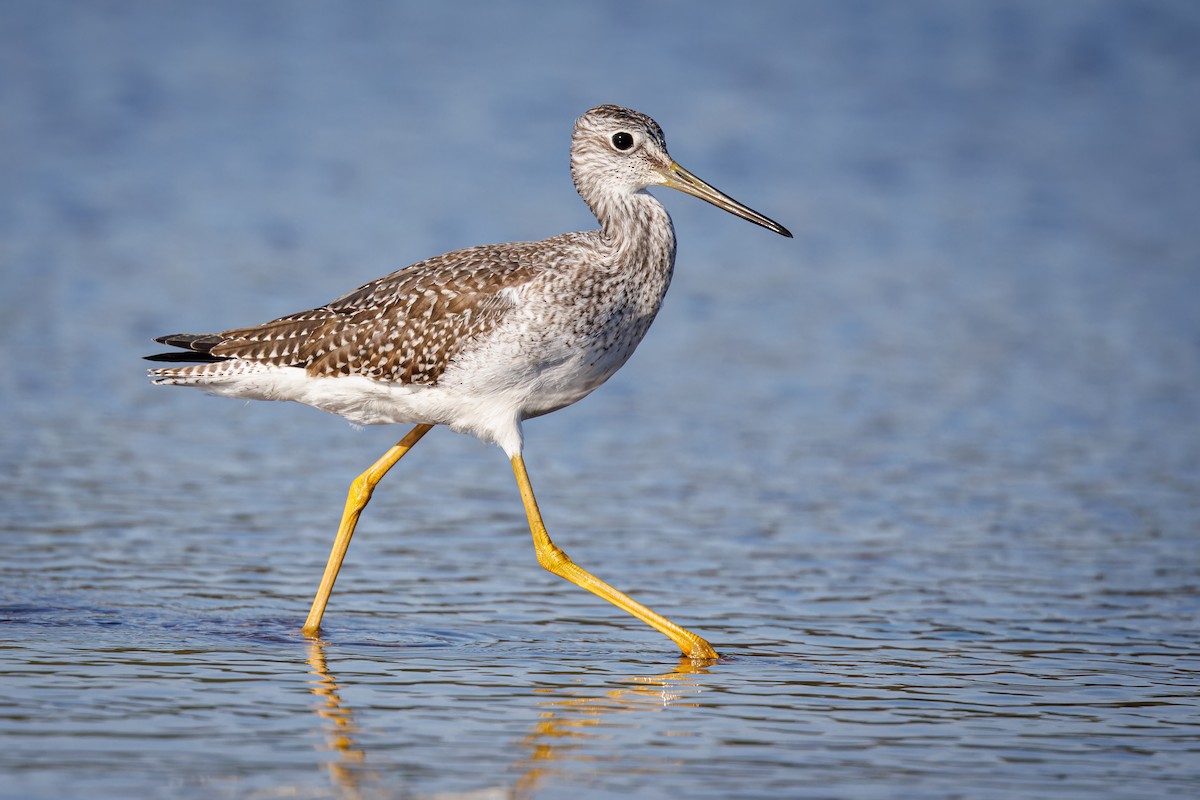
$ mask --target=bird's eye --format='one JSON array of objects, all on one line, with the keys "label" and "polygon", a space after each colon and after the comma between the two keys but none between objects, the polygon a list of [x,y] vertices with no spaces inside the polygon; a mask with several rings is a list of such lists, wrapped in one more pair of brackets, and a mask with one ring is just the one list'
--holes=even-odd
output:
[{"label": "bird's eye", "polygon": [[633,146],[634,140],[632,135],[624,131],[614,133],[611,140],[613,147],[620,151],[627,151]]}]

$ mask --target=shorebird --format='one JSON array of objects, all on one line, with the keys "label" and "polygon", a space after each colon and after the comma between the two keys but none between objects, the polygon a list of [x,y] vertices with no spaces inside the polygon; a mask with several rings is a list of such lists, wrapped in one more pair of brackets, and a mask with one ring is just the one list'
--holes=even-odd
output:
[{"label": "shorebird", "polygon": [[576,565],[550,538],[541,517],[523,459],[522,422],[575,403],[609,379],[628,360],[658,312],[672,275],[676,249],[674,227],[665,207],[645,189],[660,185],[685,192],[790,239],[785,227],[738,202],[691,174],[670,157],[660,125],[644,114],[611,104],[587,110],[574,124],[570,166],[575,187],[601,225],[598,230],[562,234],[544,240],[470,247],[422,261],[366,284],[328,304],[258,325],[211,334],[172,334],[154,340],[181,349],[148,357],[152,361],[183,363],[148,371],[155,383],[196,387],[212,394],[247,399],[296,401],[333,413],[359,425],[404,423],[416,426],[352,482],[329,560],[302,632],[317,638],[324,611],[359,517],[379,480],[436,424],[497,444],[510,460],[531,531],[539,565],[601,597],[667,636],[690,658],[715,659],[718,654],[706,640],[656,613]]}]

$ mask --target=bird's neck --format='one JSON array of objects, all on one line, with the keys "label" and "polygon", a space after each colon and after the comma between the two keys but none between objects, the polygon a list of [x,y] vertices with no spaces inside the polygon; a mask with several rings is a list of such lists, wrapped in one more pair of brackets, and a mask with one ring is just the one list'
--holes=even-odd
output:
[{"label": "bird's neck", "polygon": [[616,263],[638,271],[648,270],[662,272],[669,276],[673,267],[676,242],[672,221],[664,206],[645,190],[636,193],[607,196],[589,204],[601,225],[601,233],[604,240],[613,249]]}]

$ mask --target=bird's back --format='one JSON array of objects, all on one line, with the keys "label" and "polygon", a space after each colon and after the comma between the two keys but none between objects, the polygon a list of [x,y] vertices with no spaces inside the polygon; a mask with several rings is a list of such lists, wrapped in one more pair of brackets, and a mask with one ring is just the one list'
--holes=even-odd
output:
[{"label": "bird's back", "polygon": [[[512,307],[511,290],[529,283],[545,270],[548,260],[539,255],[541,242],[496,244],[454,251],[408,266],[368,283],[324,305],[257,325],[201,335],[179,334],[161,337],[156,341],[192,350],[201,365],[157,369],[151,373],[158,382],[171,383],[220,379],[241,369],[268,367],[301,368],[311,378],[357,375],[391,383],[424,385],[435,384],[446,367],[463,347],[494,329]],[[159,360],[186,360],[188,353],[174,353],[153,357]]]}]

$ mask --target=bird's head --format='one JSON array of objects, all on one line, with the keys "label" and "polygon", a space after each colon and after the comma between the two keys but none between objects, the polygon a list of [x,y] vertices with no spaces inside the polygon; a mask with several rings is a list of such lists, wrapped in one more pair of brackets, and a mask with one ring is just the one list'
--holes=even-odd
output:
[{"label": "bird's head", "polygon": [[572,176],[581,195],[595,208],[614,195],[634,194],[652,186],[664,186],[690,194],[729,212],[789,238],[791,233],[781,225],[731,198],[690,173],[670,157],[661,127],[651,118],[633,110],[613,105],[602,105],[589,110],[576,121],[572,140],[571,159]]}]

